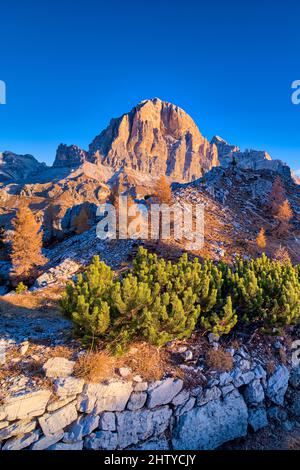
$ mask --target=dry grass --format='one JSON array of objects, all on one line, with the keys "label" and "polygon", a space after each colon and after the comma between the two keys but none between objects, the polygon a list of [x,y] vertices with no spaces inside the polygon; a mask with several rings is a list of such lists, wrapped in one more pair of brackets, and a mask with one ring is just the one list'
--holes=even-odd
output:
[{"label": "dry grass", "polygon": [[230,353],[220,348],[216,350],[212,349],[207,352],[206,357],[206,362],[209,368],[223,372],[232,370],[233,366],[233,359]]},{"label": "dry grass", "polygon": [[268,362],[266,366],[267,373],[269,376],[273,374],[274,374],[274,373],[276,369],[276,365],[275,361],[271,360],[273,361]]},{"label": "dry grass", "polygon": [[58,357],[69,359],[71,359],[72,356],[74,352],[75,351],[66,346],[57,346],[47,352],[47,359]]},{"label": "dry grass", "polygon": [[130,367],[132,371],[133,375],[140,375],[147,381],[160,380],[168,368],[168,364],[163,352],[152,346],[145,343],[135,343],[131,348],[128,353],[118,359],[118,367]]},{"label": "dry grass", "polygon": [[115,359],[110,356],[106,353],[102,351],[98,352],[90,352],[85,354],[79,358],[75,365],[74,371],[74,375],[79,378],[81,378],[88,382],[94,383],[109,379],[114,375],[115,363]]}]

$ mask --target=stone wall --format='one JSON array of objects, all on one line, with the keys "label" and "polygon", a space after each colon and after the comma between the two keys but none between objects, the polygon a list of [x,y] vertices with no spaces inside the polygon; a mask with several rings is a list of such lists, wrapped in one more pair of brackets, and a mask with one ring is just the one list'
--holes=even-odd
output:
[{"label": "stone wall", "polygon": [[234,367],[230,372],[215,373],[203,386],[185,388],[182,379],[167,377],[158,382],[147,383],[139,376],[132,377],[128,369],[120,369],[120,379],[97,384],[88,384],[72,375],[74,362],[61,358],[50,358],[44,366],[44,374],[53,382],[53,390],[43,389],[24,390],[5,398],[0,406],[0,443],[2,450],[18,450],[22,449],[45,450],[102,449],[106,450],[125,449],[168,450],[214,449],[226,442],[246,436],[250,429],[254,431],[279,422],[286,427],[298,426],[300,414],[300,367],[290,368],[279,364],[268,376],[265,368],[258,361],[254,361],[245,353],[241,351],[235,356]]}]

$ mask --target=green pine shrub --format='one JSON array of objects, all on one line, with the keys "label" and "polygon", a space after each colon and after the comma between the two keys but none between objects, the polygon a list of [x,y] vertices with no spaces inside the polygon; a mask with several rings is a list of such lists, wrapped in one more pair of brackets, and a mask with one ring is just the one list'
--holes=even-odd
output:
[{"label": "green pine shrub", "polygon": [[68,283],[61,304],[63,312],[73,320],[80,335],[86,340],[102,340],[112,352],[120,353],[134,340],[143,339],[154,345],[159,347],[174,339],[189,338],[198,325],[219,336],[229,333],[238,324],[255,323],[265,329],[272,329],[295,323],[300,318],[300,266],[293,267],[291,263],[283,264],[264,255],[260,258],[248,261],[238,259],[231,266],[223,262],[215,263],[208,259],[201,264],[197,258],[190,260],[184,254],[176,264],[148,252],[144,248],[140,248],[131,268],[119,279],[114,279],[114,272],[96,256],[84,274],[79,275],[76,281]]}]

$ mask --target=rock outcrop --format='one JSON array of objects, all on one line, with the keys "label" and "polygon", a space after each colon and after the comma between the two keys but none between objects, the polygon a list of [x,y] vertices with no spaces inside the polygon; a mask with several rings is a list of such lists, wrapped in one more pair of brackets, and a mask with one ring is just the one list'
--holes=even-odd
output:
[{"label": "rock outcrop", "polygon": [[267,170],[275,172],[282,176],[291,177],[291,171],[290,167],[280,160],[272,160],[271,156],[266,151],[250,150],[241,151],[239,147],[230,144],[220,137],[218,136],[214,136],[210,143],[217,147],[218,151],[218,155],[221,167],[227,168],[233,165],[241,169],[257,171],[258,170]]},{"label": "rock outcrop", "polygon": [[37,161],[32,155],[24,154],[26,155],[19,155],[12,152],[5,151],[7,152],[0,153],[0,182],[18,182],[27,178],[29,175],[37,173],[44,170],[46,167],[46,165]]},{"label": "rock outcrop", "polygon": [[191,181],[198,178],[218,164],[217,149],[204,138],[190,116],[177,106],[155,98],[155,99],[143,101],[128,113],[119,118],[112,120],[110,124],[89,146],[89,158],[93,161],[99,162],[117,169],[125,166],[141,172],[156,175],[165,174],[175,181]]},{"label": "rock outcrop", "polygon": [[[120,378],[92,384],[71,376],[66,377],[66,364],[58,357],[52,358],[56,365],[56,376],[61,376],[53,381],[55,396],[47,389],[31,389],[28,383],[27,389],[5,397],[0,407],[0,450],[18,450],[23,449],[46,450],[108,450],[129,449],[167,450],[171,447],[175,450],[211,450],[237,438],[246,437],[250,426],[254,432],[276,423],[284,427],[296,428],[299,422],[299,366],[289,367],[278,365],[274,373],[268,376],[266,369],[268,362],[258,361],[254,351],[251,356],[243,347],[232,351],[234,367],[228,372],[206,371],[201,380],[202,385],[184,388],[182,380],[167,377],[155,383],[140,382],[141,376],[134,376],[127,380]],[[136,409],[130,408],[139,393],[144,399]],[[43,366],[49,381],[48,368]]]},{"label": "rock outcrop", "polygon": [[75,168],[79,166],[84,163],[87,158],[87,153],[76,145],[72,145],[68,146],[64,144],[60,144],[57,150],[55,160],[52,167],[62,167]]}]

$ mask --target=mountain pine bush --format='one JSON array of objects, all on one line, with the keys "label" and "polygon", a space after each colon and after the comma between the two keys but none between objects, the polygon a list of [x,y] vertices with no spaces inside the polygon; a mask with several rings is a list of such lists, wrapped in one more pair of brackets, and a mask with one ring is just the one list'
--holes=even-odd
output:
[{"label": "mountain pine bush", "polygon": [[121,354],[131,341],[143,339],[156,346],[162,346],[171,340],[189,338],[198,325],[219,336],[227,334],[238,324],[254,323],[266,329],[274,329],[294,323],[300,318],[300,266],[293,267],[290,262],[284,263],[269,259],[266,255],[249,261],[238,259],[231,265],[221,262],[215,263],[208,259],[201,263],[196,257],[191,261],[185,253],[176,264],[148,252],[144,248],[140,248],[131,268],[119,279],[114,279],[113,271],[96,257],[84,273],[79,275],[76,281],[68,284],[61,303],[62,309],[75,322],[78,332],[87,340],[103,340],[111,351]]}]

